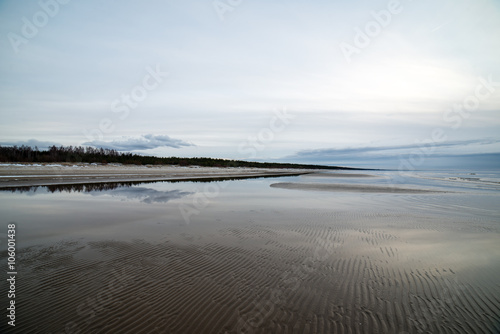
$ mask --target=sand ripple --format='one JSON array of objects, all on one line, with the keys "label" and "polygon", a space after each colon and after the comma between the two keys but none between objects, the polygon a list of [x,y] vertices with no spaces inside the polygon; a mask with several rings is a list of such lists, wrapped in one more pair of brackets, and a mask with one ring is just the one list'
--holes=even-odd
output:
[{"label": "sand ripple", "polygon": [[[106,240],[90,242],[67,242],[45,247],[30,247],[22,253],[23,275],[19,283],[19,326],[15,329],[20,333],[242,333],[493,333],[500,331],[500,286],[487,280],[470,281],[447,261],[427,260],[421,253],[413,251],[402,230],[369,226],[369,222],[379,219],[395,224],[409,218],[388,214],[337,213],[315,213],[296,217],[296,222],[268,226],[256,223],[238,227],[230,226],[217,230],[218,238],[205,238],[192,243],[175,238],[159,244],[152,244],[140,240],[129,242]],[[0,326],[3,333],[7,330],[4,321]]]}]

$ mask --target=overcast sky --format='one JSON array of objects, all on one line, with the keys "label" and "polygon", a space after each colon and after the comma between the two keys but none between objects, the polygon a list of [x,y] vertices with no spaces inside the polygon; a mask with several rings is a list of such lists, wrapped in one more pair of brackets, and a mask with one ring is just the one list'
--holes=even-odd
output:
[{"label": "overcast sky", "polygon": [[166,156],[204,156],[240,159],[314,163],[368,167],[407,168],[426,168],[456,166],[498,168],[500,162],[500,0],[414,0],[390,1],[282,0],[95,1],[57,0],[25,1],[0,1],[0,145],[23,144],[45,146],[50,144],[103,146],[136,153]]}]

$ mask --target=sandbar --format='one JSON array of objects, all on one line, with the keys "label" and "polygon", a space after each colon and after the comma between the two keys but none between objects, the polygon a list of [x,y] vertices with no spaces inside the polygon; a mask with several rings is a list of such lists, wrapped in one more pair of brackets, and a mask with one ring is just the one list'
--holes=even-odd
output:
[{"label": "sandbar", "polygon": [[319,177],[340,178],[368,178],[377,177],[377,176],[369,174],[349,173],[327,173],[315,172],[307,175],[305,176],[312,177]]},{"label": "sandbar", "polygon": [[284,182],[282,183],[277,183],[271,184],[271,187],[277,188],[290,189],[314,191],[348,192],[373,193],[405,193],[409,194],[428,193],[440,193],[444,191],[425,189],[403,188],[388,186],[357,184],[341,184],[319,183],[298,183]]}]

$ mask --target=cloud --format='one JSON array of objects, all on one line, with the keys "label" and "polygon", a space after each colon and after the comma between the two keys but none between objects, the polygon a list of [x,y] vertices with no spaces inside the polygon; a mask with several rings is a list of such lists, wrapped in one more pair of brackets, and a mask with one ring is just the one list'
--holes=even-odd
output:
[{"label": "cloud", "polygon": [[292,155],[279,159],[281,161],[300,163],[309,163],[329,165],[371,168],[397,169],[403,161],[414,160],[416,169],[437,168],[494,168],[494,164],[499,161],[499,139],[487,139],[461,140],[434,143],[425,145],[417,143],[413,144],[377,146],[350,148],[334,148],[300,151]]},{"label": "cloud", "polygon": [[[286,158],[305,160],[314,160],[316,161],[329,160],[333,158],[339,158],[354,157],[358,158],[361,156],[367,157],[368,156],[373,157],[373,155],[384,155],[382,156],[404,154],[416,149],[425,148],[431,149],[461,147],[474,144],[487,145],[500,142],[500,140],[490,139],[477,139],[475,140],[451,141],[439,143],[433,143],[427,144],[421,143],[401,145],[370,147],[346,148],[340,149],[332,148],[312,150],[306,150],[300,151]],[[388,151],[394,151],[394,154],[387,154]]]},{"label": "cloud", "polygon": [[0,143],[0,145],[5,146],[28,146],[34,148],[35,146],[42,150],[47,149],[52,146],[56,146],[58,147],[62,146],[61,144],[53,142],[47,141],[41,141],[34,139],[30,139],[25,141],[20,141],[12,142],[14,141],[8,142],[4,142]]},{"label": "cloud", "polygon": [[178,148],[190,146],[195,146],[194,144],[183,141],[183,140],[172,138],[166,135],[159,135],[147,134],[137,138],[125,138],[122,140],[115,140],[110,142],[100,141],[92,141],[83,143],[83,145],[90,145],[90,146],[106,148],[110,149],[114,149],[118,151],[127,151],[148,150],[163,147],[167,147]]}]

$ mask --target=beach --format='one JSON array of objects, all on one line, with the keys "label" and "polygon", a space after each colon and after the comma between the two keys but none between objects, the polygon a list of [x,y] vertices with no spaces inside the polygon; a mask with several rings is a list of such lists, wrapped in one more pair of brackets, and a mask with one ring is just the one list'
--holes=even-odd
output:
[{"label": "beach", "polygon": [[39,0],[0,2],[0,25],[3,32],[0,97],[0,334],[500,334],[500,0],[468,1],[266,1],[218,0],[196,1],[100,1]]},{"label": "beach", "polygon": [[[500,328],[500,241],[499,185],[486,177],[476,176],[469,180],[457,173],[427,174],[401,177],[393,172],[357,171],[299,171],[302,175],[231,180],[206,180],[207,175],[221,176],[218,169],[191,169],[199,182],[185,181],[187,172],[174,168],[171,173],[163,170],[157,175],[182,178],[180,182],[136,182],[95,187],[87,185],[55,184],[37,187],[8,187],[0,191],[0,201],[5,223],[15,223],[18,242],[17,320],[16,331],[24,333],[429,333],[496,333]],[[154,168],[141,167],[118,179],[130,181]],[[274,171],[252,171],[230,174],[234,176],[272,176]],[[94,175],[86,172],[85,177],[111,177],[100,166]],[[2,332],[15,333],[4,321],[0,326]],[[0,266],[6,266],[7,253],[2,249]],[[2,285],[1,296],[7,296],[6,285]],[[61,168],[49,177],[63,174]]]}]

